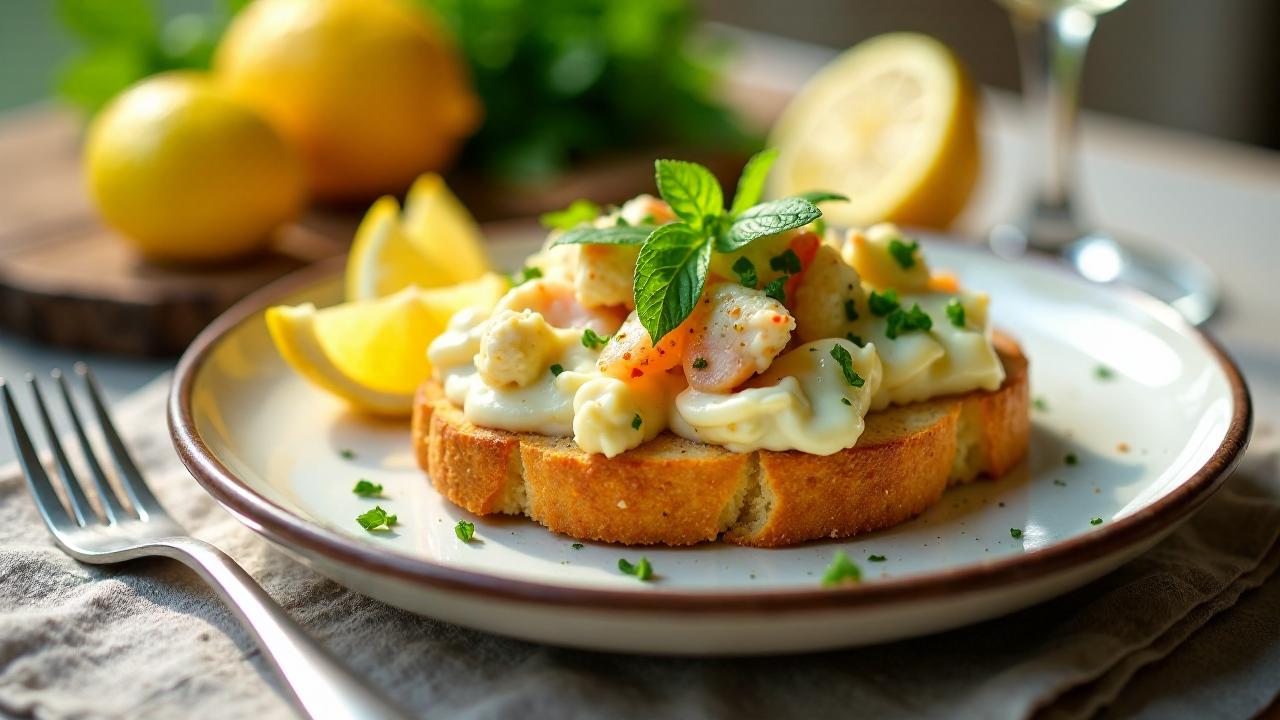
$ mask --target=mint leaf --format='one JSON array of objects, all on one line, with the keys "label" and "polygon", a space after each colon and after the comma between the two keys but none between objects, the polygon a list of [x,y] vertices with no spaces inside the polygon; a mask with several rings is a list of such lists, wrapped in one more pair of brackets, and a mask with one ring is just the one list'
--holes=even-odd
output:
[{"label": "mint leaf", "polygon": [[710,239],[685,223],[675,223],[662,226],[655,230],[641,249],[637,261],[633,281],[636,310],[642,325],[649,334],[654,345],[684,321],[693,311],[702,293],[706,280],[712,249]]},{"label": "mint leaf", "polygon": [[456,537],[463,542],[470,542],[474,537],[474,524],[464,520],[459,520],[454,529]]},{"label": "mint leaf", "polygon": [[845,202],[850,201],[848,197],[844,195],[828,191],[817,190],[801,193],[795,197],[802,198],[816,205],[821,202],[836,201]]},{"label": "mint leaf", "polygon": [[752,156],[745,165],[738,181],[730,211],[731,215],[736,216],[759,202],[762,196],[765,182],[770,169],[778,157],[778,149],[766,149]]},{"label": "mint leaf", "polygon": [[734,263],[731,268],[734,273],[738,275],[740,284],[753,289],[757,287],[758,281],[758,276],[754,265],[746,256],[740,256]]},{"label": "mint leaf", "polygon": [[397,521],[396,515],[388,514],[384,509],[379,506],[375,506],[374,508],[360,515],[356,518],[358,523],[367,531],[372,531],[380,529],[390,529]]},{"label": "mint leaf", "polygon": [[716,249],[721,252],[732,252],[761,237],[772,235],[809,224],[821,216],[821,211],[811,202],[802,198],[795,197],[762,203],[749,208],[736,217],[726,232],[716,237]]},{"label": "mint leaf", "polygon": [[599,228],[588,226],[574,228],[561,235],[553,242],[552,246],[571,244],[637,245],[643,244],[652,232],[654,228],[646,226],[622,226]]},{"label": "mint leaf", "polygon": [[371,497],[380,497],[384,489],[382,484],[374,483],[365,479],[359,479],[353,488],[353,493],[360,497],[370,498]]},{"label": "mint leaf", "polygon": [[672,160],[656,160],[655,165],[657,186],[661,196],[670,206],[674,214],[696,229],[705,229],[708,218],[718,217],[724,213],[723,194],[719,183],[708,169],[696,163]]},{"label": "mint leaf", "polygon": [[539,219],[541,224],[546,227],[552,229],[570,230],[581,224],[591,222],[601,214],[601,209],[597,204],[585,199],[574,200],[566,209],[543,213]]}]

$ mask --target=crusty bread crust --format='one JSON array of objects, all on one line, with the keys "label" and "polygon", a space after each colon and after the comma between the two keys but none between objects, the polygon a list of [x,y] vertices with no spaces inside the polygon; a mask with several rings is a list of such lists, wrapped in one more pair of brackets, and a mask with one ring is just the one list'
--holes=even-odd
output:
[{"label": "crusty bread crust", "polygon": [[1030,432],[1027,360],[1013,340],[997,334],[994,342],[1006,369],[1006,382],[996,392],[979,391],[870,413],[865,432],[854,447],[825,457],[795,451],[736,453],[667,434],[612,459],[581,452],[571,439],[480,428],[466,421],[461,411],[443,398],[439,386],[430,382],[420,389],[413,416],[413,441],[417,459],[439,492],[456,504],[476,514],[525,514],[554,531],[576,538],[629,544],[687,545],[718,539],[744,545],[772,548],[824,537],[843,537],[892,526],[909,519],[935,504],[949,484],[1004,475],[1026,455]]}]

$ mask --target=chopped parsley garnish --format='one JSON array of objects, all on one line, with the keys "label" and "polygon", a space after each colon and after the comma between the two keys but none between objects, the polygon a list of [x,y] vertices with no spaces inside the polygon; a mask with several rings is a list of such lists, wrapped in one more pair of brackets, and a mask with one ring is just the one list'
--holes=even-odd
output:
[{"label": "chopped parsley garnish", "polygon": [[851,342],[859,347],[865,347],[866,343],[860,336],[852,333],[846,333],[846,338]]},{"label": "chopped parsley garnish", "polygon": [[397,523],[397,515],[387,513],[384,509],[379,506],[375,506],[374,508],[360,515],[356,518],[358,523],[367,531],[372,531],[382,529],[389,529]]},{"label": "chopped parsley garnish", "polygon": [[356,458],[356,454],[353,450],[349,449],[340,449],[340,455],[343,459],[348,460],[352,460]]},{"label": "chopped parsley garnish", "polygon": [[585,328],[581,340],[582,345],[589,349],[597,349],[604,346],[609,340],[611,336],[601,336],[590,328]]},{"label": "chopped parsley garnish", "polygon": [[1055,478],[1052,483],[1057,486],[1064,487],[1068,484],[1062,479]]},{"label": "chopped parsley garnish", "polygon": [[558,377],[558,375],[565,371],[562,365],[557,363],[550,366],[550,371],[553,375]]},{"label": "chopped parsley garnish", "polygon": [[847,320],[852,321],[857,320],[859,316],[853,299],[846,299],[844,306],[845,315]]},{"label": "chopped parsley garnish", "polygon": [[1043,412],[1048,411],[1049,407],[1046,399],[1042,397],[1036,397],[1031,401],[1035,410]]},{"label": "chopped parsley garnish", "polygon": [[895,290],[889,289],[882,294],[873,290],[870,294],[868,300],[868,306],[873,315],[880,317],[886,316],[900,308],[899,298]]},{"label": "chopped parsley garnish", "polygon": [[799,273],[802,268],[801,262],[797,254],[789,248],[781,254],[770,259],[770,268],[775,271],[783,272],[789,275],[794,275]]},{"label": "chopped parsley garnish", "polygon": [[543,276],[542,272],[539,268],[526,266],[519,271],[509,276],[510,282],[513,287],[521,285],[528,281],[540,278]]},{"label": "chopped parsley garnish", "polygon": [[1103,519],[1100,517],[1095,517],[1090,520],[1090,525],[1099,525],[1103,523]]},{"label": "chopped parsley garnish", "polygon": [[874,554],[868,556],[867,560],[870,562],[886,562],[886,557],[882,555]]},{"label": "chopped parsley garnish", "polygon": [[848,406],[852,406],[852,404],[850,400],[846,397],[841,397],[841,401],[844,405]]},{"label": "chopped parsley garnish", "polygon": [[852,561],[843,550],[837,550],[823,575],[822,584],[827,586],[858,583],[861,579],[861,571]]},{"label": "chopped parsley garnish", "polygon": [[1070,452],[1065,455],[1064,460],[1065,465],[1077,465],[1079,461],[1078,456],[1074,452]]},{"label": "chopped parsley garnish", "polygon": [[580,550],[584,548],[584,545],[581,543],[574,543],[570,546],[575,550]]},{"label": "chopped parsley garnish", "polygon": [[780,302],[785,302],[785,284],[789,277],[787,276],[781,276],[767,283],[763,289],[766,295]]},{"label": "chopped parsley garnish", "polygon": [[642,557],[634,565],[624,558],[618,560],[618,568],[622,573],[633,576],[642,581],[647,581],[651,579],[653,574],[651,566],[647,558]]},{"label": "chopped parsley garnish", "polygon": [[1018,528],[1011,528],[1009,532],[1012,538],[1016,539],[1020,539],[1023,535],[1023,531]]},{"label": "chopped parsley garnish", "polygon": [[1115,378],[1115,372],[1109,367],[1105,365],[1099,365],[1095,367],[1094,373],[1096,378],[1100,380],[1109,380]]},{"label": "chopped parsley garnish", "polygon": [[454,530],[457,538],[463,542],[470,542],[474,537],[475,529],[473,523],[461,519],[455,526]]},{"label": "chopped parsley garnish", "polygon": [[643,420],[640,414],[636,413],[633,417],[630,424],[633,430],[639,430],[642,425]]},{"label": "chopped parsley garnish", "polygon": [[693,369],[705,369],[708,365],[707,360],[703,357],[698,357],[693,360],[692,365]]},{"label": "chopped parsley garnish", "polygon": [[758,283],[758,276],[754,265],[746,256],[740,256],[734,263],[731,268],[734,273],[738,275],[739,281],[742,285],[752,288],[756,288]]},{"label": "chopped parsley garnish", "polygon": [[910,244],[904,243],[899,239],[895,239],[890,240],[888,247],[889,253],[903,270],[908,269],[916,265],[915,254],[919,247],[918,242],[913,240]]},{"label": "chopped parsley garnish", "polygon": [[384,489],[382,484],[373,483],[365,479],[360,479],[353,488],[352,492],[358,496],[366,498],[377,497],[381,496]]},{"label": "chopped parsley garnish", "polygon": [[952,298],[946,306],[945,311],[949,320],[954,327],[963,329],[966,324],[965,308],[961,302],[956,298]]},{"label": "chopped parsley garnish", "polygon": [[865,380],[854,369],[852,365],[852,358],[848,351],[842,346],[838,344],[831,346],[830,355],[840,366],[845,380],[850,386],[859,388],[864,386]]},{"label": "chopped parsley garnish", "polygon": [[886,336],[890,339],[895,339],[901,334],[914,331],[926,331],[932,329],[932,319],[922,310],[918,304],[914,304],[909,311],[904,311],[900,308],[893,311],[887,316]]}]

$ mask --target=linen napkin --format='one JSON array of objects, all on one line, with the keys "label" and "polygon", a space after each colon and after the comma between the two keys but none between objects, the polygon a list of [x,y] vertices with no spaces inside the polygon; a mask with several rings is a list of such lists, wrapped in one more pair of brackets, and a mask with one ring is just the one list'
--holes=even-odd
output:
[{"label": "linen napkin", "polygon": [[[1083,589],[1015,615],[940,635],[868,648],[790,657],[735,659],[669,659],[566,650],[493,636],[406,613],[345,589],[294,562],[226,514],[190,478],[175,457],[162,418],[168,379],[163,377],[120,405],[119,420],[160,500],[189,529],[233,555],[292,616],[368,681],[416,712],[435,718],[724,717],[875,717],[1082,718],[1110,707],[1115,714],[1161,717],[1246,716],[1271,702],[1280,676],[1280,580],[1266,583],[1280,564],[1280,468],[1273,438],[1259,436],[1240,470],[1191,521],[1149,553]],[[158,559],[111,567],[81,566],[56,548],[42,526],[22,480],[12,468],[0,473],[0,713],[36,718],[282,718],[291,715],[259,653],[224,607],[195,576],[175,562]]]}]

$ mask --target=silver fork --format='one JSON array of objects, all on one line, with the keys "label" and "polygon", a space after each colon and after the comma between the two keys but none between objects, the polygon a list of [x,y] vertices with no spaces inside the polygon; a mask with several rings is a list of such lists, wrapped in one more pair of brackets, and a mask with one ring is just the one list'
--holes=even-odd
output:
[{"label": "silver fork", "polygon": [[35,376],[27,378],[68,503],[63,506],[32,442],[7,384],[0,378],[0,391],[13,443],[30,490],[41,516],[58,545],[76,560],[91,564],[112,564],[150,555],[177,559],[198,573],[226,602],[260,646],[285,686],[289,699],[304,716],[314,718],[404,718],[405,714],[345,669],[331,654],[311,640],[233,559],[214,546],[190,536],[157,502],[116,430],[96,382],[86,365],[77,363],[76,372],[81,378],[126,497],[120,497],[110,484],[86,432],[66,378],[57,369],[53,373],[104,516],[96,513],[60,442]]}]

